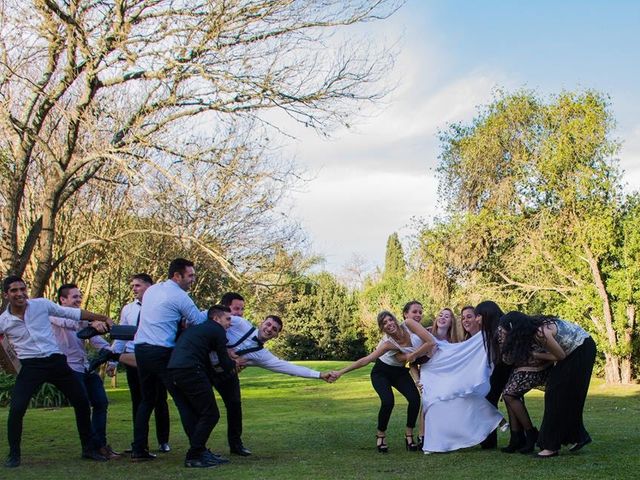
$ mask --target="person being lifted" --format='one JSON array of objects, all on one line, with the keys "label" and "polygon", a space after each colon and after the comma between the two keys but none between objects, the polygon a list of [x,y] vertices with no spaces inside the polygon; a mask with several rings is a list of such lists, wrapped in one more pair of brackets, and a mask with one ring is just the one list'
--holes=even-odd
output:
[{"label": "person being lifted", "polygon": [[[268,315],[257,328],[250,322],[242,316],[244,309],[244,298],[236,292],[230,292],[223,295],[220,303],[230,308],[232,314],[230,327],[227,331],[227,348],[231,350],[230,355],[238,364],[242,368],[246,366],[257,366],[271,371],[300,377],[321,379],[327,382],[334,382],[329,372],[321,372],[291,363],[280,358],[264,348],[264,344],[270,340],[277,338],[283,329],[283,321],[276,315]],[[238,376],[231,376],[214,382],[214,386],[224,401],[227,412],[227,435],[231,453],[242,456],[248,456],[253,453],[244,446],[241,438],[242,432],[242,412],[240,386]],[[215,355],[212,355],[212,363],[216,366],[219,362]]]}]

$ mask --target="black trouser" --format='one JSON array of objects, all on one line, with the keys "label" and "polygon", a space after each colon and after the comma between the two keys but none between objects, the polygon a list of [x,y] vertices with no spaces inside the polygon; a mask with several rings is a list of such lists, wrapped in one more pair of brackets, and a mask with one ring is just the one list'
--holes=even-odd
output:
[{"label": "black trouser", "polygon": [[54,354],[48,357],[21,360],[22,367],[18,375],[12,392],[8,420],[8,439],[10,450],[10,456],[21,456],[20,448],[24,416],[32,397],[45,382],[53,384],[68,398],[75,411],[76,423],[83,451],[94,449],[93,436],[90,414],[90,405],[84,389],[67,363],[65,355],[60,354]]},{"label": "black trouser", "polygon": [[213,385],[220,395],[225,405],[227,418],[227,434],[229,446],[234,449],[242,444],[242,416],[241,393],[238,375],[234,375],[226,379],[222,380],[215,379]]},{"label": "black trouser", "polygon": [[[167,400],[167,391],[163,383],[159,381],[157,383],[156,402],[154,406],[155,423],[156,427],[156,433],[158,444],[169,443],[170,425],[169,412]],[[132,405],[132,414],[133,424],[135,424],[136,415],[141,399],[141,387],[137,368],[129,366],[125,366],[128,385],[129,386]]]},{"label": "black trouser", "polygon": [[134,426],[134,437],[132,449],[135,454],[148,449],[148,436],[150,416],[156,404],[158,391],[157,386],[158,381],[162,382],[172,397],[179,412],[183,428],[189,439],[196,425],[196,418],[188,407],[187,401],[183,393],[175,388],[168,377],[167,368],[173,348],[144,344],[136,344],[135,349],[135,354],[142,396],[136,415]]},{"label": "black trouser", "polygon": [[206,373],[202,368],[196,367],[192,368],[186,368],[168,369],[168,374],[175,388],[183,394],[187,400],[186,408],[190,410],[190,415],[196,418],[195,426],[189,438],[190,448],[187,454],[187,459],[198,458],[206,449],[206,444],[211,433],[218,422],[220,415],[213,392],[211,383]]},{"label": "black trouser", "polygon": [[415,426],[420,407],[420,395],[412,378],[407,368],[388,365],[378,359],[371,371],[371,381],[374,388],[380,398],[381,404],[378,416],[378,430],[382,431],[386,431],[394,405],[394,396],[392,387],[399,391],[408,401],[406,426],[413,429]]},{"label": "black trouser", "polygon": [[[490,378],[490,391],[485,397],[493,406],[497,408],[499,400],[511,374],[513,370],[513,365],[508,365],[501,362],[496,364]],[[496,448],[497,446],[497,429],[495,429],[480,443],[481,447],[485,449]]]}]

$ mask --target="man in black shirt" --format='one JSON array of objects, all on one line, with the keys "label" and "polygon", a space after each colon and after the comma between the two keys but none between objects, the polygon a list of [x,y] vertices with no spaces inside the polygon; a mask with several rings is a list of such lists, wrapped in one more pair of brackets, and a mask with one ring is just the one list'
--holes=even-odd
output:
[{"label": "man in black shirt", "polygon": [[[175,388],[181,391],[188,401],[187,408],[180,411],[183,423],[190,426],[190,448],[186,455],[185,467],[209,468],[228,461],[209,451],[206,446],[208,439],[220,416],[212,388],[212,381],[217,376],[236,375],[236,364],[228,355],[226,345],[227,341],[225,333],[231,322],[230,308],[218,304],[209,309],[207,321],[184,330],[178,338],[167,367],[168,376]],[[221,371],[214,371],[209,354],[214,351],[220,360]]]}]

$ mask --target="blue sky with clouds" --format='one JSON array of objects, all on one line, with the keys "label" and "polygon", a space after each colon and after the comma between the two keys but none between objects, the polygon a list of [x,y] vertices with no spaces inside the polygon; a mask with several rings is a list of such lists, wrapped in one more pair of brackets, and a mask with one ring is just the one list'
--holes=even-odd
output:
[{"label": "blue sky with clouds", "polygon": [[399,39],[399,55],[388,79],[398,86],[383,104],[348,131],[336,131],[329,141],[304,132],[286,148],[314,179],[293,196],[295,215],[308,233],[315,252],[325,256],[325,268],[338,274],[355,255],[365,260],[370,270],[383,263],[387,236],[396,230],[407,242],[414,231],[412,218],[429,218],[438,213],[437,180],[434,175],[439,150],[437,132],[453,121],[469,122],[475,115],[479,106],[489,103],[496,88],[512,91],[521,88],[531,88],[546,96],[563,90],[594,89],[610,94],[613,112],[617,122],[616,137],[623,141],[620,159],[629,190],[640,190],[640,5],[640,1],[537,1],[411,0],[389,20],[367,24],[361,31],[374,42],[392,42]]}]

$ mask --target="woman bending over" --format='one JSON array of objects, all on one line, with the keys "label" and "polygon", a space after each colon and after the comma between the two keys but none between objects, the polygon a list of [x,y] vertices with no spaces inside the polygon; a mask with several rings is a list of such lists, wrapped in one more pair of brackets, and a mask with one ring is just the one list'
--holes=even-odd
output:
[{"label": "woman bending over", "polygon": [[[596,346],[589,334],[576,324],[548,316],[529,316],[519,312],[509,312],[500,321],[500,325],[506,332],[502,354],[516,364],[528,362],[532,360],[545,360],[555,362],[548,375],[544,400],[544,413],[537,442],[541,450],[537,456],[544,458],[557,456],[562,445],[571,444],[570,451],[577,451],[589,443],[591,439],[583,424],[583,412],[596,354]],[[532,348],[535,343],[541,348]]]}]

